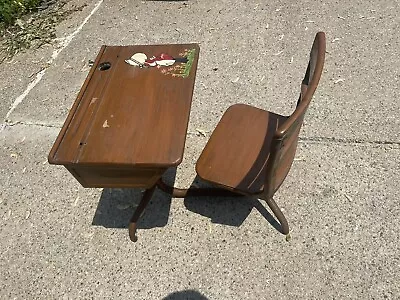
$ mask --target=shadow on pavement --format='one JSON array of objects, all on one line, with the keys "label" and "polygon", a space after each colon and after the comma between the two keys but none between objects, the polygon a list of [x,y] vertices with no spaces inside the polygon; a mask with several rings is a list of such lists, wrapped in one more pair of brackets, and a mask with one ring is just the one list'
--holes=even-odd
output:
[{"label": "shadow on pavement", "polygon": [[[212,223],[239,227],[243,223],[253,208],[257,209],[269,223],[279,231],[280,225],[267,210],[264,204],[258,200],[250,197],[237,197],[193,196],[184,198],[184,205],[190,211],[211,219]],[[93,218],[92,225],[103,226],[107,228],[127,228],[130,220],[141,199],[144,190],[140,189],[113,189],[105,188],[102,193],[95,214]],[[154,194],[142,217],[138,220],[138,229],[148,229],[158,227],[164,227],[168,222],[171,203],[171,196],[157,189]],[[163,177],[166,183],[173,185],[175,181],[176,172],[176,168],[170,168]],[[196,177],[192,185],[199,187],[212,187]]]},{"label": "shadow on pavement", "polygon": [[[137,189],[104,189],[100,198],[95,214],[93,218],[92,225],[103,226],[107,228],[128,228],[129,221],[132,216],[142,197],[143,190]],[[156,191],[153,196],[143,215],[138,222],[138,228],[147,229],[157,227],[163,227],[167,225],[171,201],[171,197],[165,194],[160,191]]]},{"label": "shadow on pavement", "polygon": [[[103,190],[95,214],[93,218],[92,225],[103,226],[107,228],[128,228],[129,222],[142,197],[144,190],[142,189],[110,189],[108,188]],[[144,212],[143,216],[139,219],[138,226],[139,229],[148,229],[158,227],[163,227],[167,224],[168,220],[171,202],[171,196],[168,195],[159,190],[156,190]],[[171,169],[166,172],[166,178],[173,183],[175,181],[176,169]]]},{"label": "shadow on pavement", "polygon": [[185,291],[174,292],[163,298],[161,299],[164,300],[207,300],[209,299],[200,293],[194,290],[183,290]]},{"label": "shadow on pavement", "polygon": [[[240,226],[250,213],[253,208],[256,208],[259,213],[278,231],[280,231],[280,225],[268,211],[266,208],[266,203],[255,198],[246,196],[240,197],[186,197],[184,200],[185,207],[189,210],[200,215],[210,218],[212,223],[234,226]],[[192,184],[198,187],[214,187],[211,185],[206,183],[197,177]]]}]

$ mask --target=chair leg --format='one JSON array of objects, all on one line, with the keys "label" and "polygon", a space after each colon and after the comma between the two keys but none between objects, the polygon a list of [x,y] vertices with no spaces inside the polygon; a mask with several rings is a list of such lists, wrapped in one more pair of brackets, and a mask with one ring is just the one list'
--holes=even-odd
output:
[{"label": "chair leg", "polygon": [[130,239],[132,242],[136,242],[138,238],[137,237],[136,233],[137,227],[137,223],[143,212],[151,199],[156,187],[156,185],[154,185],[154,186],[146,190],[139,204],[130,220],[128,228],[129,230],[129,235]]},{"label": "chair leg", "polygon": [[281,232],[286,235],[286,239],[288,242],[291,238],[289,232],[289,228],[288,223],[285,217],[280,209],[272,197],[271,197],[266,200],[266,201],[268,205],[274,214],[277,219],[278,219],[281,226]]}]

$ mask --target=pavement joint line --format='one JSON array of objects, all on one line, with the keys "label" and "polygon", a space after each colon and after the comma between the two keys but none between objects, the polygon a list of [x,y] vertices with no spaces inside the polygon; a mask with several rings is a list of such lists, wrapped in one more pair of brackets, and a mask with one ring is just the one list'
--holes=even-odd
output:
[{"label": "pavement joint line", "polygon": [[[371,141],[359,139],[349,139],[330,137],[299,137],[299,142],[303,143],[310,142],[322,143],[327,142],[339,144],[348,144],[371,145],[379,145],[383,146],[385,145],[400,146],[400,142],[384,141]],[[62,125],[51,124],[32,122],[17,121],[12,123],[4,123],[0,126],[8,127],[12,127],[16,125],[28,126],[32,126],[61,129]],[[188,131],[187,135],[206,137],[198,132]],[[208,130],[207,133],[211,133]]]},{"label": "pavement joint line", "polygon": [[380,140],[371,141],[360,139],[347,139],[343,138],[327,137],[299,137],[299,141],[302,142],[330,142],[344,144],[355,144],[384,145],[389,145],[400,146],[400,142],[390,141],[378,141]]},{"label": "pavement joint line", "polygon": [[89,20],[92,16],[100,7],[104,0],[100,0],[95,6],[89,14],[83,21],[72,33],[67,36],[63,38],[59,39],[59,44],[53,52],[50,59],[47,63],[46,67],[36,74],[36,78],[31,82],[29,83],[24,92],[15,99],[10,109],[7,113],[5,119],[5,123],[0,124],[0,132],[4,130],[7,126],[7,120],[13,112],[23,101],[30,92],[41,80],[45,74],[47,70],[62,51],[67,47],[77,34],[81,31],[83,27]]}]

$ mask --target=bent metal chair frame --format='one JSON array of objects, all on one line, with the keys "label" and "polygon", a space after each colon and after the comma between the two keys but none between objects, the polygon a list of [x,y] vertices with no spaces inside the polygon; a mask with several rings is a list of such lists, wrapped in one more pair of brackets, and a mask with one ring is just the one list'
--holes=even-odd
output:
[{"label": "bent metal chair frame", "polygon": [[[138,220],[149,202],[156,188],[158,188],[174,197],[180,198],[192,196],[255,196],[266,201],[268,205],[279,222],[281,227],[280,232],[286,235],[287,240],[290,238],[288,222],[273,198],[274,194],[280,187],[287,175],[293,162],[297,146],[299,133],[303,122],[304,116],[310,103],[319,82],[323,68],[325,56],[325,33],[319,32],[316,36],[310,53],[310,57],[307,69],[301,85],[301,90],[295,111],[288,117],[278,116],[285,121],[278,123],[269,145],[269,154],[266,158],[265,168],[261,169],[265,174],[265,179],[262,190],[254,193],[248,192],[244,192],[231,187],[222,186],[214,188],[198,188],[192,187],[188,189],[180,189],[168,185],[161,179],[152,187],[146,190],[140,203],[133,215],[129,224],[129,235],[132,242],[137,240],[136,232]],[[208,182],[207,178],[201,178]]]}]

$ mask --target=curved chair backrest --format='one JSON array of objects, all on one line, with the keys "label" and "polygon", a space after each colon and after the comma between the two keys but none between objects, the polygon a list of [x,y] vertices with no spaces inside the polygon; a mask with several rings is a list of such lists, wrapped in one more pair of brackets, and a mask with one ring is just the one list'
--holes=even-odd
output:
[{"label": "curved chair backrest", "polygon": [[299,133],[302,125],[305,114],[319,82],[324,64],[326,44],[324,32],[318,32],[316,36],[310,53],[310,57],[307,69],[301,85],[301,92],[298,100],[296,109],[293,113],[283,124],[279,126],[272,140],[270,154],[266,171],[266,181],[264,189],[264,194],[270,199],[283,182],[291,167],[296,151]]}]

